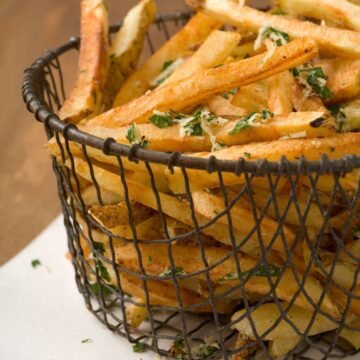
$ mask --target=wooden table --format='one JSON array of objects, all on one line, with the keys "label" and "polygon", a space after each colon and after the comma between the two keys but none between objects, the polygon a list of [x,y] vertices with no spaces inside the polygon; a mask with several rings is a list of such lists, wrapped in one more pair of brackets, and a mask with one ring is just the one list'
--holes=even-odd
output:
[{"label": "wooden table", "polygon": [[[51,221],[60,211],[56,190],[55,179],[52,173],[49,159],[43,148],[46,139],[42,127],[26,110],[21,98],[21,91],[22,72],[35,58],[43,53],[45,49],[51,49],[64,42],[71,36],[79,33],[79,1],[69,0],[33,0],[29,1],[17,0],[2,0],[0,8],[0,42],[2,46],[0,54],[0,97],[1,101],[0,116],[0,192],[0,265],[12,257],[21,249]],[[107,0],[110,11],[110,22],[114,23],[123,17],[127,10],[136,3],[136,0]],[[156,0],[159,10],[164,12],[187,8],[182,0]],[[75,73],[76,58],[65,61],[64,71],[66,76]]]}]

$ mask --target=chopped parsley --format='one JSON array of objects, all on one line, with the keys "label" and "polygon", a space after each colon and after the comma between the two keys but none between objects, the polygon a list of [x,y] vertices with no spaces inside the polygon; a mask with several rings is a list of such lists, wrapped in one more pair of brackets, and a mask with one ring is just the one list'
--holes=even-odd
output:
[{"label": "chopped parsley", "polygon": [[234,95],[238,92],[239,88],[234,88],[232,89],[227,92],[221,94],[222,97],[226,99],[229,99],[230,97],[230,95]]},{"label": "chopped parsley", "polygon": [[93,246],[94,250],[95,250],[102,254],[102,256],[105,252],[104,244],[100,242],[93,241]]},{"label": "chopped parsley", "polygon": [[[112,295],[111,289],[110,291],[108,288],[103,285],[96,282],[97,283],[90,284],[90,286],[92,290],[95,295],[100,295],[100,293],[101,291],[104,297],[108,297],[108,296]],[[115,287],[111,285],[108,285],[112,288],[115,289]]]},{"label": "chopped parsley", "polygon": [[247,152],[244,152],[244,156],[247,158],[251,158],[251,154]]},{"label": "chopped parsley", "polygon": [[290,36],[286,33],[280,30],[273,27],[265,26],[259,30],[258,36],[254,44],[254,50],[256,51],[260,49],[262,44],[265,39],[269,39],[273,41],[277,46],[282,46],[287,44],[290,40]]},{"label": "chopped parsley", "polygon": [[97,261],[96,263],[96,267],[102,279],[103,279],[108,282],[112,281],[111,280],[111,278],[107,269],[101,261]]},{"label": "chopped parsley", "polygon": [[31,266],[34,268],[36,268],[42,265],[39,259],[35,259],[31,261]]},{"label": "chopped parsley", "polygon": [[130,144],[138,144],[142,147],[145,148],[149,146],[150,142],[145,139],[145,136],[141,136],[137,127],[135,123],[133,123],[129,128],[127,132],[126,137]]},{"label": "chopped parsley", "polygon": [[342,110],[342,106],[339,104],[332,104],[327,107],[332,116],[337,120],[339,127],[339,132],[342,132],[343,130],[343,126],[346,121],[346,115]]},{"label": "chopped parsley", "polygon": [[176,60],[168,60],[164,62],[162,67],[162,71],[164,71],[170,67],[175,61]]},{"label": "chopped parsley", "polygon": [[94,341],[92,339],[88,338],[81,340],[81,343],[91,343]]},{"label": "chopped parsley", "polygon": [[111,53],[109,57],[111,61],[115,61],[117,56],[115,55],[117,54],[113,53],[112,54]]},{"label": "chopped parsley", "polygon": [[[234,273],[229,273],[224,276],[221,280],[224,281],[241,279],[239,280],[247,280],[250,276],[265,277],[267,276],[267,273],[266,268],[264,264],[260,264],[260,265],[253,269],[251,269],[247,271],[241,272],[240,274]],[[281,269],[278,267],[274,265],[270,264],[268,264],[267,269],[268,267],[269,274],[270,276],[277,277],[281,275]]]},{"label": "chopped parsley", "polygon": [[245,130],[251,127],[252,126],[258,126],[260,125],[257,121],[259,117],[261,122],[267,122],[268,119],[274,117],[274,115],[270,110],[266,109],[261,112],[262,113],[253,112],[248,115],[241,118],[237,123],[233,129],[229,133],[229,135],[234,135],[238,133],[243,130]]},{"label": "chopped parsley", "polygon": [[199,358],[206,358],[213,355],[219,348],[219,347],[211,345],[203,344],[204,345],[200,345],[196,352],[196,356]]},{"label": "chopped parsley", "polygon": [[152,256],[148,256],[148,262],[151,263],[153,262],[153,260]]},{"label": "chopped parsley", "polygon": [[304,86],[308,91],[308,95],[313,93],[319,96],[323,99],[328,100],[332,95],[330,90],[327,86],[327,77],[324,73],[321,67],[311,67],[306,65],[304,66],[300,66],[296,68],[289,70],[292,72],[293,76],[297,78],[300,84]]},{"label": "chopped parsley", "polygon": [[137,353],[141,353],[146,351],[147,345],[146,347],[146,343],[142,342],[139,342],[133,345],[133,352]]},{"label": "chopped parsley", "polygon": [[181,349],[185,347],[184,339],[181,333],[177,333],[176,337],[175,335],[174,346]]},{"label": "chopped parsley", "polygon": [[[174,272],[176,276],[180,275],[184,275],[185,273],[183,269],[184,268],[179,267],[175,267]],[[159,275],[162,276],[166,277],[171,276],[172,272],[172,270],[170,269],[168,269],[166,270]]]}]

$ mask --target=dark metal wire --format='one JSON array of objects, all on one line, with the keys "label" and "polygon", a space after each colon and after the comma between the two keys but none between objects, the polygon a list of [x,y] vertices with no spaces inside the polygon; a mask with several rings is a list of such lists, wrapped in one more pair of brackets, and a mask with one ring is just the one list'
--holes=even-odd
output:
[{"label": "dark metal wire", "polygon": [[[356,292],[360,270],[360,259],[345,247],[355,223],[360,224],[360,183],[351,192],[344,188],[341,177],[360,167],[360,158],[357,154],[330,161],[325,155],[318,161],[309,161],[301,156],[298,161],[288,161],[284,156],[278,163],[265,160],[249,161],[241,158],[236,161],[217,160],[215,156],[203,159],[176,153],[165,153],[147,150],[137,146],[118,145],[112,138],[102,139],[80,131],[75,125],[62,122],[56,114],[65,99],[65,87],[60,58],[62,54],[79,49],[80,38],[71,38],[67,43],[37,59],[25,72],[22,89],[24,101],[37,120],[43,123],[48,138],[55,137],[60,156],[51,158],[56,177],[68,240],[68,246],[75,272],[75,281],[88,309],[111,330],[125,337],[132,343],[145,342],[144,346],[164,356],[177,355],[169,350],[175,340],[181,344],[178,356],[188,359],[200,358],[193,350],[193,344],[203,344],[206,337],[211,337],[219,344],[207,358],[229,359],[241,351],[262,352],[263,358],[271,359],[266,337],[279,325],[285,323],[299,338],[299,345],[284,357],[288,359],[308,359],[307,350],[315,350],[322,359],[341,358],[358,353],[355,349],[343,345],[340,332],[344,329],[360,332],[360,328],[349,324],[346,320],[352,302],[360,300]],[[76,155],[72,152],[71,142],[77,143],[89,172],[88,182],[94,185],[98,205],[106,206],[106,198],[94,162],[88,152],[88,148],[95,148],[117,160],[118,189],[109,189],[122,194],[128,211],[128,221],[132,235],[130,239],[112,233],[89,214],[88,206],[83,198],[83,180],[76,170]],[[128,181],[123,161],[143,162],[148,177],[163,236],[159,239],[139,240]],[[191,229],[179,235],[171,236],[168,225],[168,215],[164,212],[162,199],[153,168],[153,164],[164,164],[172,173],[175,167],[181,169],[185,192],[183,201],[187,204],[192,224]],[[246,288],[255,276],[253,269],[245,279],[240,280],[220,293],[216,293],[212,273],[232,260],[238,274],[243,272],[238,255],[247,244],[255,239],[260,247],[256,265],[264,264],[267,291],[258,299],[250,299]],[[204,222],[199,221],[188,175],[189,168],[217,173],[219,195],[223,202],[223,209]],[[210,264],[202,234],[219,222],[225,223],[229,241],[228,253]],[[200,253],[202,267],[191,273],[177,274],[174,245],[193,238]],[[141,248],[147,245],[168,246],[169,276],[148,274]],[[173,28],[180,27],[191,17],[191,13],[179,13],[158,15],[153,30],[163,34],[164,41],[170,37]],[[259,333],[253,314],[267,302],[274,302],[279,312],[279,318],[263,333]],[[357,267],[350,289],[337,283],[334,276],[341,254],[346,255]],[[153,305],[151,285],[153,281],[167,284],[173,291],[177,306]],[[181,293],[182,282],[197,279],[209,295],[194,303],[185,304]],[[239,225],[234,218],[237,204],[247,203],[254,227],[240,238],[233,228]],[[312,311],[310,323],[303,329],[299,330],[288,312],[302,298]],[[117,262],[117,251],[121,251],[119,244],[133,244],[138,260],[138,270],[129,268]],[[217,304],[235,295],[242,300],[236,309],[246,309],[242,316],[234,320],[218,311]],[[275,242],[280,242],[284,248],[280,277],[271,277],[269,265]],[[285,272],[294,278],[297,289],[284,307],[278,291]],[[342,316],[338,318],[322,307],[332,290],[343,297]],[[129,323],[126,309],[131,305],[146,309],[149,317],[139,329]],[[237,348],[233,345],[238,332],[233,329],[240,321],[248,321],[254,338]],[[300,275],[294,255],[302,239],[306,243],[311,253],[310,260]],[[309,335],[313,325],[320,315],[338,327],[331,334]],[[321,241],[331,237],[334,256],[330,269],[325,267],[320,257]],[[319,210],[321,225],[315,240],[311,238],[307,227],[313,205]],[[349,212],[339,232],[331,227],[331,217],[340,204]],[[130,297],[126,290],[125,277],[137,279],[144,294],[144,299]],[[322,281],[322,292],[317,300],[313,299],[307,287],[310,278],[320,284],[312,273],[315,266]],[[289,245],[285,229],[288,215],[293,210],[298,220],[293,243]],[[328,204],[323,204],[317,187],[325,175],[332,184]],[[244,186],[229,191],[224,180],[226,172],[244,177]],[[269,192],[261,207],[254,196],[257,179],[263,179]],[[270,217],[277,223],[270,239],[265,239],[263,224]],[[281,206],[278,192],[285,178],[288,184],[288,198]],[[310,193],[302,207],[298,188],[306,181]],[[147,50],[154,52],[155,46],[150,31],[146,38]],[[195,315],[202,306],[210,309],[207,314]],[[104,240],[100,244],[109,248],[109,257],[99,245],[99,237]],[[115,278],[111,284],[106,278],[106,272]],[[110,27],[110,31],[115,32],[120,28],[121,24]]]}]

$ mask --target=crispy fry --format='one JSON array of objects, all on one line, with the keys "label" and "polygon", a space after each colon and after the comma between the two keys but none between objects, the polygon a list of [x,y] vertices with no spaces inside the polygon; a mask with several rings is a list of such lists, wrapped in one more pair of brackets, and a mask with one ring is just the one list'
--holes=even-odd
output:
[{"label": "crispy fry", "polygon": [[108,69],[107,50],[108,52],[108,25],[107,12],[102,0],[83,0],[81,4],[82,13],[81,24],[81,41],[79,61],[79,69],[75,85],[62,107],[59,113],[59,117],[66,122],[78,122],[83,119],[95,116],[99,113],[102,101],[102,96],[105,85],[105,81]]},{"label": "crispy fry", "polygon": [[237,87],[250,84],[266,78],[270,76],[301,64],[316,56],[318,50],[315,42],[308,38],[304,38],[292,42],[287,45],[277,48],[272,57],[266,63],[262,63],[266,53],[255,57],[228,64],[217,68],[205,70],[195,75],[171,84],[162,88],[158,89],[127,104],[111,110],[90,121],[92,126],[102,126],[109,127],[129,125],[134,122],[139,123],[146,123],[154,110],[163,111],[173,110],[180,111],[186,108],[200,103],[214,94],[224,92]]},{"label": "crispy fry", "polygon": [[309,1],[305,0],[276,0],[282,10],[289,14],[306,16],[322,20],[327,20],[357,31],[360,31],[360,8],[357,6],[352,4],[345,0],[313,0]]},{"label": "crispy fry", "polygon": [[293,110],[292,97],[291,97],[293,81],[293,77],[290,72],[284,72],[270,78],[268,83],[269,85],[269,91],[268,108],[276,115],[286,115],[290,114]]},{"label": "crispy fry", "polygon": [[[300,339],[299,335],[294,330],[283,318],[276,304],[272,303],[264,304],[251,312],[251,316],[254,323],[257,334],[266,341],[273,341],[284,337],[285,333],[287,337]],[[287,317],[301,333],[304,333],[310,323],[313,316],[313,311],[305,310],[293,304],[287,312]],[[337,324],[322,315],[316,315],[314,323],[312,324],[307,336],[311,336],[337,329]],[[248,319],[244,318],[233,325],[233,328],[237,330],[242,334],[255,341],[256,338]],[[233,315],[232,320],[235,321],[244,315],[245,310],[241,310]],[[289,305],[285,303],[280,303],[283,310],[289,307]],[[277,322],[278,319],[282,319],[278,323]],[[267,335],[262,335],[269,331]]]},{"label": "crispy fry", "polygon": [[[136,328],[138,328],[148,316],[148,312],[146,308],[146,306],[141,306],[133,304],[128,304],[126,307],[126,321],[132,326]],[[142,301],[138,299],[134,299],[139,303]]]},{"label": "crispy fry", "polygon": [[355,66],[351,67],[338,71],[329,78],[328,82],[328,86],[332,94],[331,98],[327,101],[330,103],[336,103],[341,101],[345,101],[353,99],[360,94],[360,65]]},{"label": "crispy fry", "polygon": [[239,33],[214,30],[196,52],[179,68],[166,80],[159,86],[162,87],[185,78],[193,75],[197,72],[205,69],[209,69],[223,64],[226,59],[231,53],[242,37]]},{"label": "crispy fry", "polygon": [[[248,208],[241,203],[238,203],[232,207],[231,213],[233,218],[236,237],[239,244],[246,237],[250,235],[250,238],[245,241],[241,248],[243,251],[259,246],[257,237],[254,233],[251,237],[255,224],[252,213]],[[218,196],[202,191],[193,194],[196,215],[200,224],[205,224],[211,220],[216,215],[224,210],[223,200]],[[163,213],[178,220],[193,227],[193,222],[190,209],[188,203],[163,193],[159,193]],[[131,180],[127,180],[127,184],[130,198],[135,201],[148,207],[157,210],[157,206],[154,193],[151,188]],[[106,189],[110,189],[123,197],[123,189],[120,183],[119,176],[103,169],[98,166],[93,166],[95,176],[100,186]],[[226,216],[222,216],[212,225],[202,229],[202,232],[227,245],[231,244],[231,238],[228,229],[228,224]],[[260,225],[262,235],[262,239],[266,245],[272,241],[277,229],[277,224],[265,216]],[[80,159],[76,159],[76,171],[87,179],[91,180],[90,172],[86,163]],[[291,230],[283,226],[284,233],[289,246],[291,246],[294,236]],[[284,248],[281,238],[277,236],[273,244],[273,248],[283,252]]]},{"label": "crispy fry", "polygon": [[341,106],[341,111],[345,114],[345,118],[344,121],[342,125],[342,130],[345,132],[353,131],[357,131],[360,130],[360,99],[356,99]]},{"label": "crispy fry", "polygon": [[206,107],[209,111],[215,115],[220,117],[233,116],[244,116],[248,113],[247,109],[232,104],[231,99],[232,101],[233,95],[228,93],[226,97],[222,95],[216,95],[210,98],[206,103]]},{"label": "crispy fry", "polygon": [[283,16],[273,15],[246,6],[242,7],[232,1],[222,0],[187,0],[190,4],[203,9],[206,13],[227,24],[239,27],[256,32],[264,25],[273,27],[287,33],[294,38],[300,38],[308,36],[314,39],[318,44],[321,52],[328,53],[336,56],[340,56],[356,58],[360,58],[360,33],[354,31],[338,29],[326,26],[321,26],[310,22],[297,20]]},{"label": "crispy fry", "polygon": [[[289,114],[289,116],[279,116],[269,119],[264,123],[259,122],[259,126],[250,126],[235,134],[230,134],[240,119],[228,121],[226,124],[212,127],[216,141],[227,146],[238,145],[259,141],[275,140],[293,133],[306,132],[306,137],[320,137],[332,135],[332,132],[321,124],[321,122],[325,123],[324,119],[328,113],[314,112],[298,112]],[[153,124],[141,124],[136,127],[140,134],[145,136],[149,143],[149,149],[168,152],[170,151],[191,152],[210,151],[212,147],[212,143],[209,137],[205,133],[201,136],[181,136],[181,125],[177,124],[164,128],[159,128]],[[81,129],[91,134],[102,138],[113,137],[118,143],[129,144],[127,137],[128,127],[122,127],[117,129],[88,126]]]},{"label": "crispy fry", "polygon": [[[224,248],[207,246],[205,252],[208,263],[211,268],[210,275],[213,282],[218,283],[228,284],[233,287],[239,285],[239,279],[236,279],[237,270],[235,260],[232,255],[229,259],[228,255],[232,254],[232,250],[228,248]],[[190,275],[206,267],[201,256],[201,251],[197,245],[193,246],[176,244],[172,246],[172,250],[175,266],[182,275]],[[170,268],[167,244],[152,244],[150,245],[140,245],[142,256],[144,260],[143,264],[145,271],[149,274],[156,276],[163,276],[164,272],[167,274]],[[115,248],[117,262],[121,265],[132,271],[136,272],[140,271],[138,256],[133,244],[130,244]],[[298,288],[297,284],[291,270],[287,269],[282,275],[279,283],[275,289],[277,296],[281,299],[290,302],[295,295]],[[266,276],[252,276],[244,283],[244,287],[247,292],[266,295],[270,290],[270,286],[269,281]],[[304,282],[304,290],[311,299],[315,302],[319,301],[323,289],[319,282],[310,276]],[[240,266],[242,272],[246,272],[256,267],[256,261],[244,254],[238,253],[238,259]],[[336,317],[339,313],[329,296],[325,296],[322,308]],[[299,306],[311,310],[312,306],[301,293],[294,302]],[[235,274],[235,280],[223,280],[230,274]],[[205,280],[205,275],[203,274],[198,276],[200,279]],[[221,265],[215,266],[215,265],[221,261]],[[298,272],[300,278],[303,276]],[[272,279],[275,281],[276,277]]]},{"label": "crispy fry", "polygon": [[[81,192],[81,196],[84,202],[87,207],[90,207],[99,203],[99,199],[96,188],[93,184],[91,184],[85,189]],[[100,196],[102,201],[104,205],[111,205],[120,203],[123,199],[122,197],[110,191],[108,191],[104,189],[100,189]]]},{"label": "crispy fry", "polygon": [[125,83],[117,95],[114,103],[114,107],[122,105],[144,94],[149,87],[149,83],[160,73],[164,63],[167,61],[188,56],[190,49],[204,41],[213,30],[220,27],[221,23],[199,12],[176,34],[166,43],[137,70]]},{"label": "crispy fry", "polygon": [[257,112],[267,108],[268,100],[268,85],[267,81],[258,82],[253,84],[241,87],[234,96],[231,102],[235,105],[241,107],[245,109],[249,112]]},{"label": "crispy fry", "polygon": [[[220,160],[237,160],[245,154],[250,154],[252,160],[261,159],[265,158],[270,161],[278,161],[284,153],[289,160],[295,160],[302,156],[310,160],[316,160],[320,158],[322,154],[326,154],[330,159],[336,159],[346,155],[356,154],[360,153],[360,134],[353,133],[347,134],[340,134],[320,139],[295,139],[251,144],[227,148],[216,152],[216,158]],[[187,169],[187,172],[190,182],[199,188],[214,188],[219,187],[218,175],[205,173],[201,170]],[[174,174],[166,173],[169,183],[170,189],[176,193],[185,193],[184,186],[184,182],[181,170],[176,168]],[[243,184],[245,177],[223,172],[223,178],[225,185]],[[339,181],[349,181],[345,188],[357,188],[357,180],[350,173],[344,178]],[[324,175],[325,183],[317,182],[317,188],[322,191],[322,185],[325,185],[325,192],[334,185],[331,182],[332,178]],[[202,158],[207,158],[214,153],[198,153],[193,155]]]},{"label": "crispy fry", "polygon": [[286,334],[284,334],[284,337],[279,337],[275,339],[269,343],[269,351],[273,359],[282,359],[288,353],[295,348],[299,344],[300,340],[298,337],[286,337]]},{"label": "crispy fry", "polygon": [[[356,331],[346,328],[345,328],[340,332],[340,336],[349,342],[356,350],[360,349],[360,332]],[[354,328],[360,329],[360,318],[358,317],[348,323],[348,324]]]},{"label": "crispy fry", "polygon": [[109,110],[112,106],[115,97],[121,86],[129,75],[134,72],[140,56],[144,39],[148,29],[154,20],[156,15],[156,7],[153,0],[142,0],[140,3],[131,9],[125,18],[122,27],[112,40],[112,44],[109,50],[109,69],[106,80],[103,99],[102,111]]}]

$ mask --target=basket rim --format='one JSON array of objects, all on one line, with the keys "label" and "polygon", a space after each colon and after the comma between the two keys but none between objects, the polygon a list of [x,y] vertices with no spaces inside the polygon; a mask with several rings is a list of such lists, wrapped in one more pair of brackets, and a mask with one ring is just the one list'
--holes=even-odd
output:
[{"label": "basket rim", "polygon": [[[22,85],[22,91],[23,99],[29,112],[33,113],[38,121],[44,123],[47,129],[62,134],[66,139],[101,150],[105,155],[126,157],[132,161],[141,161],[165,165],[172,171],[174,167],[203,170],[211,172],[219,171],[239,175],[245,173],[261,176],[268,174],[280,174],[305,175],[316,172],[320,174],[331,173],[346,173],[360,167],[360,156],[354,154],[331,160],[324,153],[320,160],[308,160],[302,155],[299,160],[289,161],[284,154],[279,161],[269,161],[265,159],[249,160],[241,157],[237,160],[224,160],[216,158],[216,153],[207,158],[201,158],[176,152],[169,153],[145,149],[136,144],[131,146],[117,143],[113,138],[103,139],[79,130],[75,124],[68,124],[61,120],[55,112],[51,111],[48,105],[42,100],[41,87],[37,84],[44,84],[46,76],[44,69],[50,66],[51,62],[70,50],[79,49],[80,43],[80,37],[71,37],[68,41],[55,49],[45,51],[44,55],[36,59],[32,65],[25,70]],[[192,11],[158,14],[155,23],[172,20],[182,20],[191,17]],[[121,27],[121,23],[109,27],[110,32],[116,32]]]}]

